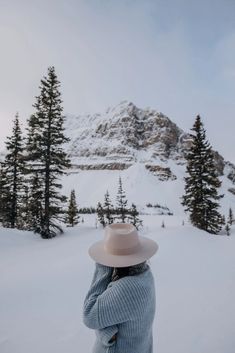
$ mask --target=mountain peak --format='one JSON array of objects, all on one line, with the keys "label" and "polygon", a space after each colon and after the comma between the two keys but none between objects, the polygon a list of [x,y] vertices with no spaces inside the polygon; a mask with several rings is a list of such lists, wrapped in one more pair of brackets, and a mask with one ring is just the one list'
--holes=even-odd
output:
[{"label": "mountain peak", "polygon": [[137,107],[133,102],[125,100],[113,107],[108,108],[104,114],[85,115],[75,117],[67,116],[65,127],[71,141],[69,148],[69,153],[72,158],[84,158],[91,157],[96,160],[102,161],[107,160],[122,160],[126,162],[136,161],[140,159],[155,163],[156,159],[165,161],[169,158],[174,158],[179,160],[183,158],[183,150],[185,146],[184,132],[166,116],[160,112],[149,108],[142,109]]}]

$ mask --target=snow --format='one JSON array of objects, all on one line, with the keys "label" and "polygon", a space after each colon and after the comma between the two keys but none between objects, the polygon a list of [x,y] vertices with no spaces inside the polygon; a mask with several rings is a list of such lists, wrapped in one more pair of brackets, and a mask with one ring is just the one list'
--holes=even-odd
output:
[{"label": "snow", "polygon": [[[44,240],[30,232],[0,228],[0,353],[63,353],[68,352],[73,353],[82,352],[91,353],[95,337],[94,331],[87,328],[82,322],[82,305],[94,272],[94,263],[87,253],[90,244],[103,238],[103,227],[95,228],[95,215],[84,215],[85,222],[72,228],[63,227],[66,233],[50,240]],[[234,353],[235,341],[235,258],[234,254],[235,238],[235,226],[232,227],[232,236],[220,235],[212,235],[194,228],[186,222],[182,227],[182,218],[178,216],[150,216],[143,216],[144,228],[139,231],[140,235],[146,236],[157,241],[159,245],[159,251],[151,258],[150,263],[155,280],[156,290],[156,312],[153,329],[154,337],[154,353]],[[162,219],[167,227],[161,228]]]},{"label": "snow", "polygon": [[[175,180],[161,181],[149,171],[145,168],[144,164],[140,162],[137,162],[127,169],[121,170],[92,170],[74,171],[68,175],[63,176],[61,180],[63,186],[62,191],[68,197],[73,187],[75,190],[79,207],[84,207],[97,206],[98,201],[104,202],[104,195],[107,189],[110,195],[111,200],[115,205],[119,182],[119,176],[121,176],[123,188],[126,194],[129,207],[133,201],[137,206],[138,210],[145,213],[151,210],[146,208],[146,203],[159,204],[162,206],[167,206],[176,216],[176,214],[182,217],[185,217],[184,211],[180,203],[180,197],[184,192],[184,187],[181,180]],[[178,168],[183,170],[184,167],[178,165]]]},{"label": "snow", "polygon": [[[145,114],[130,102],[123,101],[118,107],[108,109],[105,116],[99,114],[80,117],[67,116],[66,131],[72,139],[71,149],[74,166],[61,178],[62,188],[61,193],[69,196],[72,188],[75,189],[78,207],[96,207],[98,202],[103,202],[107,189],[115,206],[119,177],[121,175],[123,187],[130,207],[132,202],[136,204],[145,228],[140,230],[140,234],[156,240],[159,245],[159,251],[150,261],[156,284],[156,313],[153,330],[154,336],[154,353],[235,353],[235,258],[234,254],[235,242],[235,224],[232,228],[232,235],[212,235],[194,228],[187,223],[187,218],[179,199],[184,193],[185,165],[175,159],[164,159],[153,152],[161,151],[161,142],[138,151],[128,145],[128,155],[117,154],[113,148],[122,146],[121,137],[117,139],[95,138],[93,134],[100,123],[109,122],[116,122],[122,117],[128,117],[128,110],[137,109],[140,119]],[[0,228],[0,353],[73,353],[82,352],[91,353],[96,334],[82,324],[82,305],[94,273],[94,263],[87,254],[90,244],[103,238],[103,227],[96,228],[96,215],[83,215],[85,222],[72,228],[63,227],[66,233],[51,240],[44,240],[31,232]],[[229,208],[235,209],[235,196],[226,190],[235,185],[226,177],[233,167],[227,164],[224,173],[220,178],[223,182],[219,193],[226,195],[220,200],[222,213],[227,217]],[[76,169],[76,164],[90,164],[128,161],[133,159],[135,162],[130,168],[122,170],[84,170]],[[144,163],[154,164],[164,168],[169,167],[173,174],[177,176],[176,180],[161,181],[146,168]],[[174,216],[159,216],[153,214],[158,210],[145,207],[147,203],[157,204],[168,207]],[[109,150],[108,155],[103,157],[95,155],[80,156],[78,152],[87,148],[90,152],[96,148]],[[148,110],[152,115],[161,113]],[[165,228],[160,227],[164,220]]]}]

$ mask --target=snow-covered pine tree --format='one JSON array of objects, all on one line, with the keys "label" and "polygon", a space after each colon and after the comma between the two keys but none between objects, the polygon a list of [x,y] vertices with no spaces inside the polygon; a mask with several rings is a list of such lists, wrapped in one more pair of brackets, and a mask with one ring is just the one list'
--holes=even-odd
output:
[{"label": "snow-covered pine tree", "polygon": [[125,193],[125,191],[123,190],[121,177],[119,175],[119,183],[117,195],[116,197],[117,205],[116,212],[117,210],[117,217],[114,218],[120,219],[122,223],[125,223],[125,221],[127,217],[128,210],[127,209],[127,201]]},{"label": "snow-covered pine tree", "polygon": [[19,209],[20,217],[18,217],[17,224],[17,228],[23,230],[29,230],[28,227],[29,209],[29,188],[27,183],[26,182],[23,186],[22,201],[21,205]]},{"label": "snow-covered pine tree", "polygon": [[143,225],[143,221],[139,218],[139,211],[138,213],[137,208],[135,204],[133,203],[132,202],[131,207],[128,211],[128,216],[127,216],[129,220],[129,222],[135,226],[138,231],[139,227]]},{"label": "snow-covered pine tree", "polygon": [[71,166],[70,161],[66,153],[63,149],[63,144],[71,140],[64,135],[64,119],[60,89],[60,83],[57,78],[54,67],[48,67],[48,75],[41,80],[40,91],[40,95],[36,98],[36,102],[33,106],[36,111],[30,118],[28,128],[27,151],[28,152],[27,161],[29,168],[29,172],[33,174],[37,172],[39,181],[37,193],[42,193],[42,206],[41,219],[37,223],[38,227],[34,230],[41,234],[42,238],[51,238],[57,235],[57,231],[63,232],[62,227],[55,221],[63,221],[62,210],[62,203],[66,201],[67,197],[60,194],[59,189],[63,187],[59,181],[59,177],[66,173],[65,169]]},{"label": "snow-covered pine tree", "polygon": [[10,185],[9,187],[6,171],[6,169],[3,162],[1,162],[0,165],[0,221],[4,227],[8,227],[10,223],[11,217],[11,198],[12,196],[10,192]]},{"label": "snow-covered pine tree", "polygon": [[97,218],[100,223],[104,227],[106,223],[105,222],[104,215],[104,211],[102,206],[100,202],[98,202],[96,210],[97,216]]},{"label": "snow-covered pine tree", "polygon": [[27,122],[28,122],[28,126],[26,128],[27,133],[26,146],[27,155],[26,156],[26,181],[28,186],[29,192],[28,212],[27,223],[27,227],[28,229],[40,234],[40,231],[42,227],[43,208],[44,182],[44,176],[43,172],[44,168],[44,163],[40,159],[40,147],[39,149],[40,140],[36,134],[39,133],[37,116],[31,115]]},{"label": "snow-covered pine tree", "polygon": [[227,237],[228,236],[230,235],[230,224],[228,223],[226,223],[225,229]]},{"label": "snow-covered pine tree", "polygon": [[228,222],[230,226],[233,224],[234,220],[233,212],[231,206],[229,209]]},{"label": "snow-covered pine tree", "polygon": [[108,190],[107,190],[104,197],[103,211],[105,216],[105,224],[112,224],[114,219],[113,217],[114,209],[112,204],[110,198]]},{"label": "snow-covered pine tree", "polygon": [[225,215],[222,215],[222,222],[225,226],[226,223],[226,220]]},{"label": "snow-covered pine tree", "polygon": [[34,231],[36,233],[40,233],[41,227],[42,227],[43,207],[43,185],[42,180],[41,182],[39,178],[39,174],[36,170],[31,173],[30,188],[28,193],[27,214],[27,229],[30,230]]},{"label": "snow-covered pine tree", "polygon": [[80,222],[79,221],[80,216],[78,212],[77,204],[76,199],[75,189],[72,189],[70,195],[69,203],[67,213],[65,223],[66,221],[67,226],[71,226],[72,227]]},{"label": "snow-covered pine tree", "polygon": [[221,215],[218,211],[219,205],[218,200],[225,195],[218,195],[218,189],[221,185],[221,182],[218,177],[214,162],[214,158],[210,144],[206,139],[206,133],[200,116],[198,114],[192,129],[196,134],[190,134],[192,138],[192,145],[186,156],[187,164],[186,171],[188,176],[184,178],[185,182],[185,193],[182,197],[182,205],[186,207],[185,210],[190,212],[190,220],[193,225],[210,233],[217,234],[221,229],[223,224],[223,219]]},{"label": "snow-covered pine tree", "polygon": [[15,118],[13,122],[13,126],[12,135],[9,137],[7,137],[7,141],[5,142],[7,151],[2,167],[3,168],[2,173],[3,173],[5,182],[4,183],[5,191],[7,190],[9,199],[7,202],[7,207],[4,206],[5,209],[3,217],[3,226],[13,228],[18,228],[18,221],[20,217],[20,213],[19,210],[22,204],[22,198],[24,181],[25,165],[24,157],[23,152],[24,146],[24,141],[19,121],[19,116],[16,112]]}]

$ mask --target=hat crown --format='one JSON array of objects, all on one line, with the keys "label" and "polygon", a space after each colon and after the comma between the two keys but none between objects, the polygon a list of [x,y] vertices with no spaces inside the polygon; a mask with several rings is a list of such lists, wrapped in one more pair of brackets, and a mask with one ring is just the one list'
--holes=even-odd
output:
[{"label": "hat crown", "polygon": [[126,255],[131,254],[135,252],[140,248],[140,244],[139,238],[137,230],[135,226],[131,224],[119,223],[114,223],[106,226],[105,228],[104,247],[105,251],[111,254],[116,255]]}]

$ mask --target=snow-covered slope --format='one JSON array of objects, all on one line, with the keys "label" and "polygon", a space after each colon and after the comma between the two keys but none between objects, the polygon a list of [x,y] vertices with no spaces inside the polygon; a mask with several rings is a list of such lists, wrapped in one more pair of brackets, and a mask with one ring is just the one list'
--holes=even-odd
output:
[{"label": "snow-covered slope", "polygon": [[[44,240],[30,232],[0,228],[0,353],[84,353],[91,353],[96,334],[82,323],[82,306],[94,272],[94,264],[86,252],[92,243],[103,238],[103,228],[96,229],[94,215],[86,215],[84,224],[66,230],[65,234],[50,240]],[[144,227],[139,234],[158,241],[159,251],[151,258],[150,263],[155,280],[156,290],[156,312],[153,329],[154,341],[154,353],[234,353],[235,341],[235,258],[234,254],[235,240],[235,228],[230,236],[215,236],[193,228],[189,225],[181,226],[181,218],[173,216],[143,216]],[[161,228],[161,223],[164,218],[166,228]]]},{"label": "snow-covered slope", "polygon": [[135,163],[127,169],[121,171],[115,170],[85,170],[63,176],[62,181],[63,187],[62,191],[65,195],[69,195],[71,188],[75,189],[77,197],[78,206],[83,207],[96,206],[98,201],[103,202],[106,190],[108,190],[114,206],[116,202],[116,196],[118,188],[118,179],[121,175],[124,191],[125,189],[129,207],[133,201],[137,206],[140,213],[156,213],[157,209],[145,207],[147,203],[155,204],[159,204],[162,206],[166,206],[175,214],[179,214],[183,216],[183,211],[180,204],[180,197],[183,192],[183,184],[178,181],[178,180],[162,182],[152,174],[145,168],[144,164],[139,162],[140,163]]}]

